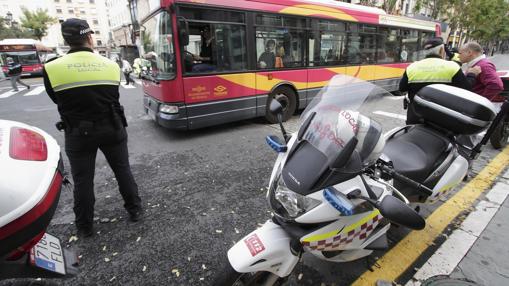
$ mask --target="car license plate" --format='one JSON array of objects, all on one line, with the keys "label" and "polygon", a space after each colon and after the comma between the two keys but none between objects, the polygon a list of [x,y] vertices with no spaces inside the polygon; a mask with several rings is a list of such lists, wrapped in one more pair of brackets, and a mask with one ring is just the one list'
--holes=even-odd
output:
[{"label": "car license plate", "polygon": [[58,238],[49,234],[45,233],[41,240],[31,249],[30,258],[31,264],[37,267],[45,269],[50,271],[59,273],[64,275],[66,274],[65,267],[63,251],[60,242]]}]

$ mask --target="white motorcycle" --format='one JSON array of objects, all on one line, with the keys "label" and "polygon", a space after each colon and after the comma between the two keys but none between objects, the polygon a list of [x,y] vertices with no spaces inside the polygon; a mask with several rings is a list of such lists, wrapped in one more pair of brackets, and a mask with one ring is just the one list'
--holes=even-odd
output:
[{"label": "white motorcycle", "polygon": [[60,148],[54,138],[39,129],[19,122],[0,120],[0,279],[19,278],[55,278],[73,276],[78,273],[78,256],[71,250],[65,249],[58,238],[45,232],[57,207],[62,186],[66,181],[63,171],[63,166],[60,155]]},{"label": "white motorcycle", "polygon": [[[390,93],[370,83],[349,76],[337,75],[317,95],[302,114],[299,131],[288,137],[280,119],[280,124],[286,143],[275,136],[267,136],[267,142],[279,154],[272,172],[267,198],[274,215],[266,223],[237,242],[228,252],[228,264],[215,281],[215,285],[279,285],[290,275],[304,252],[309,252],[321,259],[336,262],[346,262],[368,256],[375,250],[388,248],[386,234],[392,223],[418,230],[425,228],[425,220],[409,206],[409,202],[434,202],[461,182],[468,170],[468,161],[458,154],[458,145],[455,140],[456,135],[475,134],[487,128],[495,117],[495,109],[488,100],[470,92],[446,85],[432,85],[422,89],[411,106],[422,120],[423,124],[400,127],[401,121],[395,114],[401,111]],[[281,119],[282,106],[274,100],[269,109]],[[474,158],[480,151],[479,145],[471,150]],[[482,143],[489,138],[491,127]],[[384,135],[385,128],[393,128]]]}]

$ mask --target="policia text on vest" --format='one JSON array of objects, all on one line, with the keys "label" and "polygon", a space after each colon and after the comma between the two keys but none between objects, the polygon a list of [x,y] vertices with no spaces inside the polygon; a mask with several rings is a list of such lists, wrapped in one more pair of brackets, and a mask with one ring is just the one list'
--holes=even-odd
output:
[{"label": "policia text on vest", "polygon": [[71,48],[68,54],[45,64],[43,73],[46,90],[51,99],[57,104],[61,119],[64,123],[59,126],[65,131],[65,150],[70,162],[72,175],[74,183],[74,208],[76,227],[85,233],[92,235],[95,197],[93,183],[97,150],[101,150],[104,154],[117,179],[119,190],[124,200],[124,206],[131,218],[137,217],[141,210],[141,200],[138,194],[138,187],[131,172],[128,155],[127,142],[126,122],[122,107],[119,102],[120,69],[116,63],[93,52],[89,47]]}]

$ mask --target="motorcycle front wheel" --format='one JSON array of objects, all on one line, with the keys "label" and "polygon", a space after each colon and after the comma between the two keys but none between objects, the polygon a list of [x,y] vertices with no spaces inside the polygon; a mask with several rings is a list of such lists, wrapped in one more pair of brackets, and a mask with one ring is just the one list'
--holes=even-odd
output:
[{"label": "motorcycle front wheel", "polygon": [[505,117],[496,128],[494,132],[490,137],[490,141],[492,145],[495,149],[500,149],[506,146],[508,142],[509,136],[509,117],[505,115]]},{"label": "motorcycle front wheel", "polygon": [[256,286],[260,285],[267,286],[280,286],[285,280],[272,273],[268,272],[262,271],[251,273],[240,273],[234,270],[228,261],[223,270],[219,272],[218,276],[215,280],[213,285],[230,286]]}]

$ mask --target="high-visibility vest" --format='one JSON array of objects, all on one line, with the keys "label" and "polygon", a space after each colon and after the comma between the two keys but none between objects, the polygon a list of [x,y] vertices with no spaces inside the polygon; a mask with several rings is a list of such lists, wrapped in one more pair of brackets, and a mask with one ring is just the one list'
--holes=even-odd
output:
[{"label": "high-visibility vest", "polygon": [[51,86],[56,93],[73,88],[80,87],[98,85],[120,85],[120,68],[116,63],[104,57],[94,53],[86,51],[80,51],[68,54],[45,64],[45,70],[48,76]]},{"label": "high-visibility vest", "polygon": [[406,71],[408,79],[408,84],[415,83],[451,83],[454,76],[461,68],[455,62],[449,61],[444,60],[439,58],[427,58],[420,61],[413,63],[407,67]]},{"label": "high-visibility vest", "polygon": [[459,57],[459,53],[454,53],[454,54],[451,60],[455,62],[461,62]]}]

